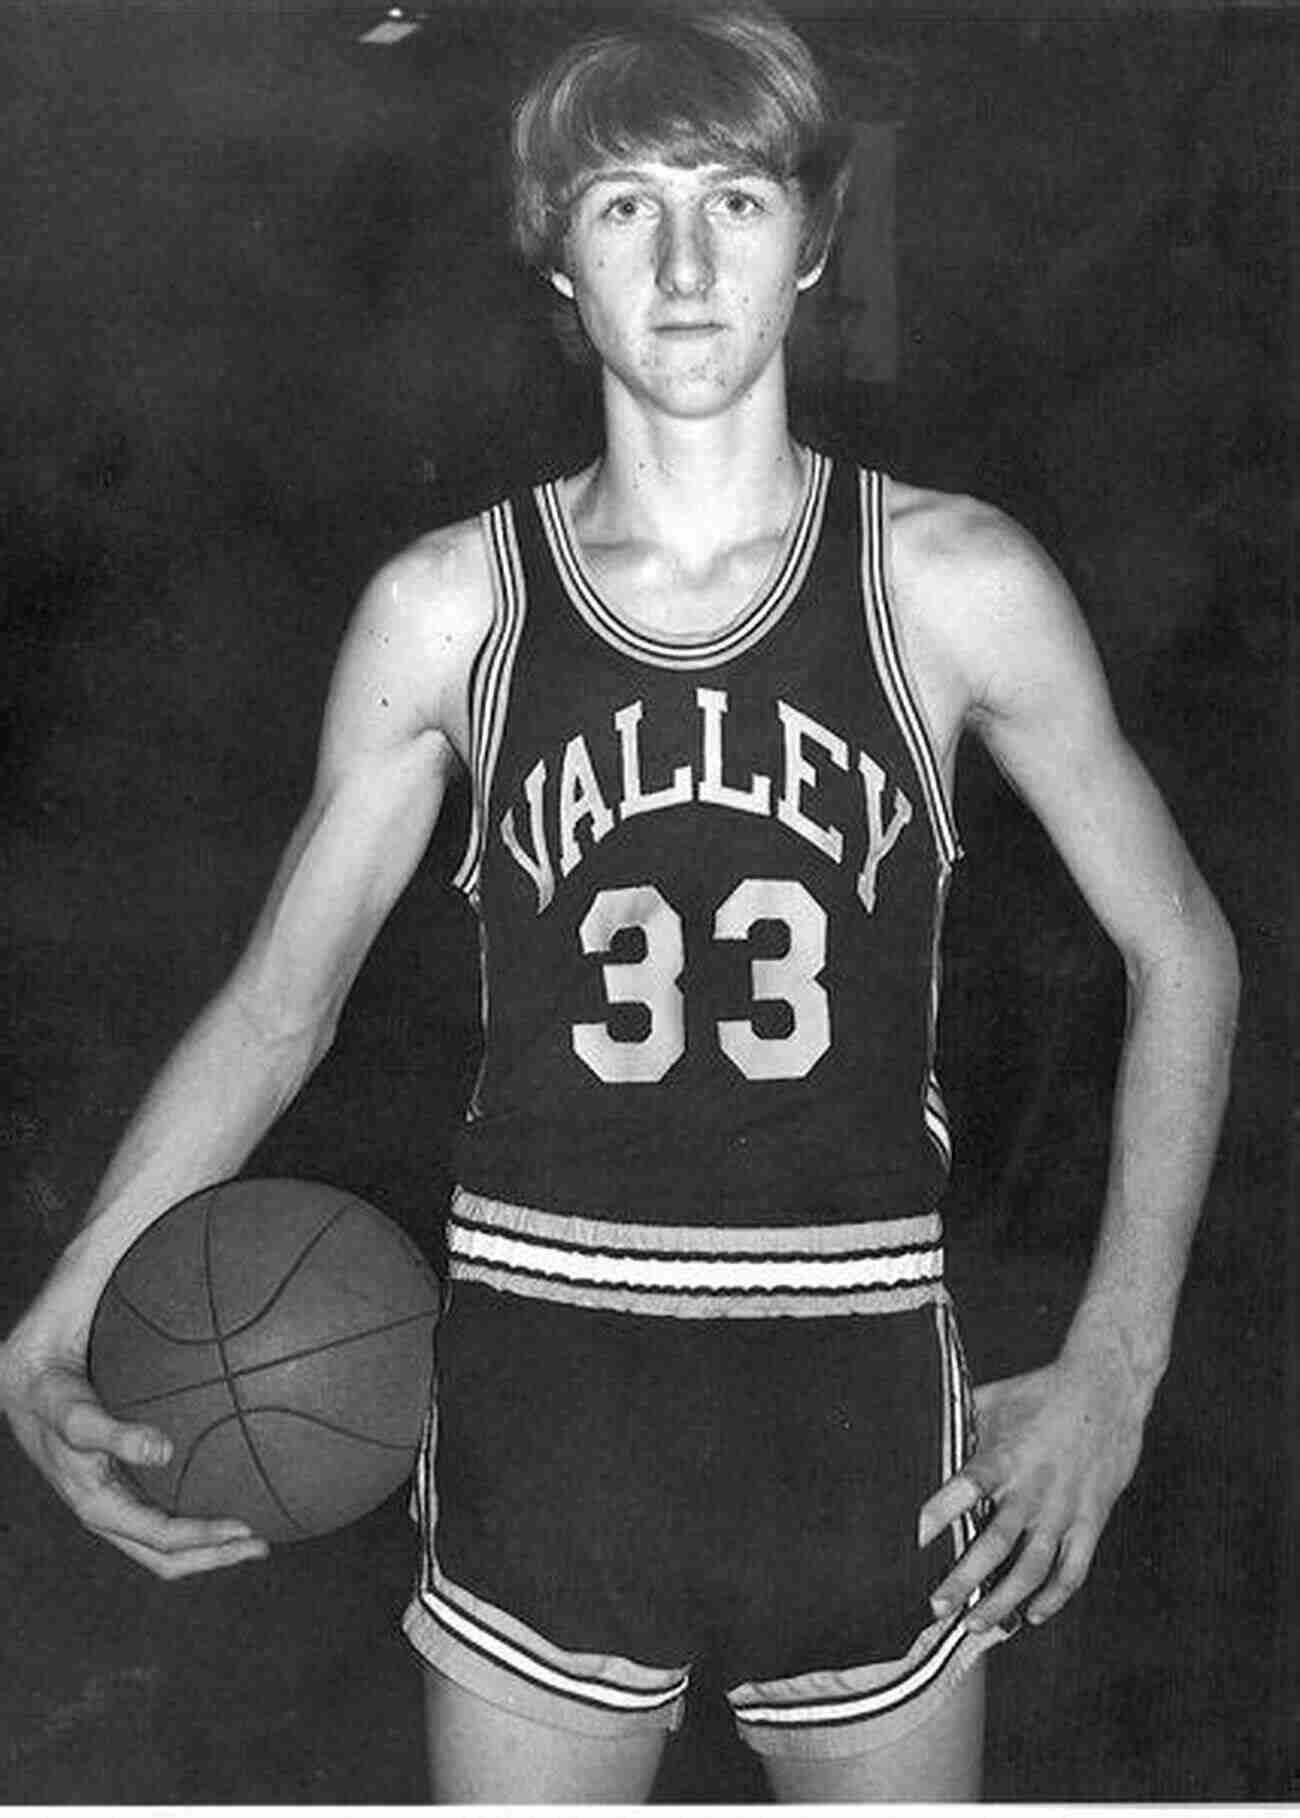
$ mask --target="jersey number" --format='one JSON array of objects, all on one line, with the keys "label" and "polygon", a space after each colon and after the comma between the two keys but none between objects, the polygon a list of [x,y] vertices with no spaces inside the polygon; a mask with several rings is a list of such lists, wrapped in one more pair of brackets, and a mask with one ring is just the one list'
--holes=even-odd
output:
[{"label": "jersey number", "polygon": [[[571,1033],[575,1053],[603,1081],[614,1084],[659,1082],[686,1050],[685,1005],[679,981],[686,962],[681,916],[652,884],[599,891],[579,927],[583,952],[606,958],[602,970],[608,1004],[641,1006],[641,1034],[616,1038],[607,1023],[576,1023]],[[714,939],[744,941],[758,922],[780,922],[787,932],[786,950],[777,957],[753,957],[750,962],[752,999],[787,1005],[789,1032],[779,1035],[761,1034],[751,1020],[723,1019],[716,1025],[720,1048],[746,1079],[804,1078],[830,1046],[829,1001],[818,979],[826,961],[826,912],[805,887],[795,880],[745,879],[717,907],[713,928]],[[631,930],[639,933],[639,958],[610,958],[617,937]]]}]

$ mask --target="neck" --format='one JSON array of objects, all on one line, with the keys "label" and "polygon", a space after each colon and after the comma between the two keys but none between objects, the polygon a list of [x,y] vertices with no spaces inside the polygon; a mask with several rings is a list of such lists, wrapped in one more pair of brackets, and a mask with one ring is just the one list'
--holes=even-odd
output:
[{"label": "neck", "polygon": [[606,451],[581,501],[581,514],[603,539],[629,538],[697,557],[765,535],[780,535],[794,509],[804,480],[800,451],[789,431],[783,390],[767,387],[764,397],[755,393],[723,418],[671,419],[642,412],[626,393],[606,383]]}]

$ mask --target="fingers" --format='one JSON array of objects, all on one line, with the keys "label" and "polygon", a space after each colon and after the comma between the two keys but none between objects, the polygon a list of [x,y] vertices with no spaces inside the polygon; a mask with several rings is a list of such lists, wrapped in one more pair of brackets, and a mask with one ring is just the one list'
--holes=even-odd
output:
[{"label": "fingers", "polygon": [[[966,1605],[974,1594],[1005,1565],[1024,1533],[1024,1525],[1014,1507],[1004,1502],[992,1520],[965,1551],[956,1565],[936,1588],[931,1597],[931,1607],[937,1617],[943,1617]],[[991,1606],[990,1597],[982,1600],[972,1620],[972,1627],[988,1626],[982,1619]]]},{"label": "fingers", "polygon": [[[85,1526],[165,1578],[264,1556],[268,1548],[243,1519],[168,1515],[132,1492],[116,1471],[111,1458],[102,1451],[69,1454],[62,1491]],[[143,1430],[122,1428],[129,1439]],[[153,1437],[144,1429],[146,1441]]]},{"label": "fingers", "polygon": [[71,1372],[57,1372],[58,1380],[47,1381],[41,1398],[47,1429],[41,1449],[44,1467],[55,1488],[86,1528],[162,1578],[170,1579],[265,1557],[269,1548],[243,1521],[237,1520],[170,1517],[132,1493],[114,1468],[117,1463],[146,1468],[165,1464],[172,1453],[171,1442],[158,1429],[119,1421],[103,1408],[84,1379]]},{"label": "fingers", "polygon": [[1067,1533],[1057,1555],[1055,1572],[1047,1585],[1028,1605],[1024,1614],[1030,1623],[1039,1624],[1056,1615],[1068,1600],[1080,1588],[1088,1574],[1099,1536],[1095,1532],[1080,1526]]},{"label": "fingers", "polygon": [[1027,1621],[1038,1624],[1055,1615],[1084,1582],[1109,1511],[1133,1472],[1137,1442],[1128,1413],[1095,1394],[1095,1383],[1058,1365],[978,1387],[974,1392],[979,1445],[963,1468],[940,1487],[920,1511],[919,1540],[924,1547],[954,1522],[992,1510],[982,1530],[932,1594],[932,1608],[940,1619],[965,1609],[970,1630],[977,1632]]},{"label": "fingers", "polygon": [[163,1579],[173,1580],[266,1558],[269,1550],[265,1542],[249,1536],[244,1529],[244,1537],[234,1537],[208,1545],[188,1545],[182,1550],[162,1550],[122,1535],[104,1536],[128,1557]]},{"label": "fingers", "polygon": [[1051,1531],[1028,1531],[1012,1556],[1009,1568],[985,1594],[969,1618],[969,1627],[976,1633],[999,1627],[1013,1633],[1022,1619],[1037,1626],[1059,1611],[1084,1582],[1096,1542],[1084,1529],[1072,1529],[1062,1538]]},{"label": "fingers", "polygon": [[918,1545],[923,1549],[961,1517],[971,1512],[986,1500],[987,1493],[968,1468],[942,1484],[921,1508],[918,1525]]},{"label": "fingers", "polygon": [[105,1475],[92,1491],[71,1505],[87,1528],[160,1577],[170,1579],[266,1557],[269,1547],[241,1520],[168,1516],[133,1496],[125,1486]]},{"label": "fingers", "polygon": [[1040,1513],[1032,1526],[1013,1498],[1006,1498],[991,1521],[933,1593],[930,1604],[939,1618],[965,1607],[976,1593],[982,1593],[970,1613],[967,1626],[977,1634],[997,1626],[1016,1627],[1021,1616],[1035,1626],[1058,1613],[1086,1579],[1098,1534],[1081,1522],[1063,1531],[1060,1524]]},{"label": "fingers", "polygon": [[133,1493],[117,1468],[122,1465],[145,1469],[165,1464],[173,1453],[169,1439],[155,1427],[118,1420],[102,1406],[88,1381],[79,1357],[69,1353],[8,1374],[5,1408],[19,1442],[84,1527],[160,1577],[175,1578],[267,1557],[268,1545],[240,1519],[172,1518]]},{"label": "fingers", "polygon": [[111,1415],[101,1404],[81,1370],[57,1363],[48,1367],[34,1380],[31,1396],[31,1411],[39,1425],[43,1425],[73,1452],[84,1454],[104,1453],[132,1465],[147,1467],[166,1463],[171,1454],[171,1443],[160,1430],[141,1424],[124,1422]]},{"label": "fingers", "polygon": [[1004,1624],[1017,1626],[1024,1602],[1053,1571],[1058,1551],[1056,1537],[1042,1532],[1024,1531],[1006,1556],[1011,1562],[1004,1574],[986,1591],[971,1615],[968,1626],[978,1634]]},{"label": "fingers", "polygon": [[57,1414],[57,1429],[65,1444],[77,1452],[104,1452],[132,1466],[147,1468],[165,1465],[172,1455],[172,1444],[165,1434],[155,1428],[123,1422],[108,1414],[98,1402],[87,1396],[65,1401]]}]

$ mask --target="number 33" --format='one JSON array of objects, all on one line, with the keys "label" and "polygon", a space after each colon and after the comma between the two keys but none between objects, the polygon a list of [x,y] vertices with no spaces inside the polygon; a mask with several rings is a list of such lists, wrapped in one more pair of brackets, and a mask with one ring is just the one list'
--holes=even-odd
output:
[{"label": "number 33", "polygon": [[[658,1082],[685,1052],[685,1004],[679,981],[686,961],[681,916],[652,884],[599,891],[578,929],[583,951],[590,956],[609,955],[615,936],[625,930],[640,930],[645,951],[638,960],[607,960],[601,969],[609,1005],[640,1004],[649,1013],[646,1034],[633,1039],[615,1039],[606,1023],[575,1023],[572,1032],[573,1051],[601,1080],[614,1084]],[[763,1036],[749,1020],[723,1019],[716,1025],[721,1050],[747,1079],[803,1078],[830,1046],[829,1000],[818,980],[826,960],[826,912],[805,887],[795,880],[745,879],[727,897],[715,912],[713,931],[716,940],[746,940],[757,921],[778,921],[789,934],[785,952],[774,958],[754,957],[750,963],[753,1000],[783,1002],[791,1009],[792,1026],[785,1036]]]}]

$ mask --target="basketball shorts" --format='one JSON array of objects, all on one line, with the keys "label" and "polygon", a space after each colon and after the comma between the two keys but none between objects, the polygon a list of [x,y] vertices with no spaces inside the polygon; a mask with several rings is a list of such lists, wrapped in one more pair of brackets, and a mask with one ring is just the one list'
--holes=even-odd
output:
[{"label": "basketball shorts", "polygon": [[438,1331],[434,1400],[412,1500],[421,1531],[421,1570],[403,1627],[424,1661],[459,1684],[534,1721],[598,1736],[679,1725],[693,1669],[723,1685],[742,1738],[759,1753],[813,1757],[855,1754],[894,1739],[929,1717],[996,1634],[968,1633],[969,1608],[936,1622],[927,1598],[977,1531],[968,1517],[922,1553],[916,1529],[921,1504],[961,1465],[973,1443],[971,1397],[956,1324],[943,1281],[938,1217],[812,1228],[683,1230],[565,1218],[460,1193],[452,1210],[449,1299]]}]

